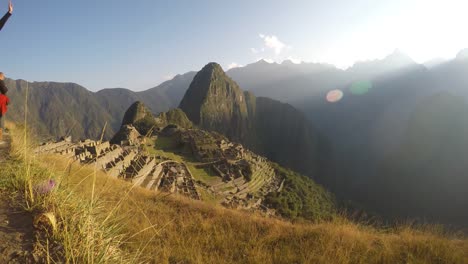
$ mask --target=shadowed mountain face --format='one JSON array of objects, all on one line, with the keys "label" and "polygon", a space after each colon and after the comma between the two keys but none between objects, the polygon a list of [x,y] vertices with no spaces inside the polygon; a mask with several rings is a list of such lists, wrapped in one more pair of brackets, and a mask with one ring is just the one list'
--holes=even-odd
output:
[{"label": "shadowed mountain face", "polygon": [[226,75],[220,66],[215,63],[210,63],[198,72],[181,102],[180,107],[187,115],[192,122],[204,129],[219,132],[234,140],[244,144],[253,150],[281,164],[312,176],[318,171],[318,134],[301,113],[289,105],[267,98],[257,98],[251,93],[242,91],[234,81]]},{"label": "shadowed mountain face", "polygon": [[466,161],[468,156],[468,106],[465,99],[453,95],[448,92],[442,92],[431,96],[418,103],[408,122],[408,126],[403,135],[402,142],[395,151],[379,164],[375,178],[370,182],[379,192],[374,193],[375,201],[382,201],[373,205],[382,215],[396,215],[406,217],[426,216],[430,219],[438,219],[450,224],[466,225],[468,218],[468,198],[466,194],[468,186],[468,165]]},{"label": "shadowed mountain face", "polygon": [[433,221],[464,226],[468,223],[468,216],[465,209],[468,202],[468,197],[463,189],[468,188],[468,180],[464,173],[463,161],[465,145],[465,124],[468,119],[466,108],[468,77],[468,61],[457,59],[429,69],[417,65],[369,79],[371,88],[360,94],[353,93],[353,82],[339,87],[344,93],[343,99],[335,103],[330,103],[325,100],[326,92],[319,96],[307,98],[300,107],[312,121],[330,140],[333,157],[330,161],[327,172],[319,181],[335,192],[340,198],[356,202],[365,208],[389,217],[410,218],[420,217]]}]

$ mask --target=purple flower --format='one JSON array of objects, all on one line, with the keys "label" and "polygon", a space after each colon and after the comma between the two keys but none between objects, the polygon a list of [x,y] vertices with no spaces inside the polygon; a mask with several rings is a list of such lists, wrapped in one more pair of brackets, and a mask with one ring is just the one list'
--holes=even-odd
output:
[{"label": "purple flower", "polygon": [[56,183],[53,179],[46,181],[42,183],[35,185],[34,188],[33,188],[36,193],[41,194],[47,194],[51,192],[56,185]]}]

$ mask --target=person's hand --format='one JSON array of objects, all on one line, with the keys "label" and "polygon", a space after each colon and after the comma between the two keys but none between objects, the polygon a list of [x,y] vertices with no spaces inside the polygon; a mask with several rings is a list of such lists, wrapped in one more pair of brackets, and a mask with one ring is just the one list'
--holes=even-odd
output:
[{"label": "person's hand", "polygon": [[9,0],[9,11],[8,11],[11,15],[13,11],[13,5],[11,1],[12,0]]}]

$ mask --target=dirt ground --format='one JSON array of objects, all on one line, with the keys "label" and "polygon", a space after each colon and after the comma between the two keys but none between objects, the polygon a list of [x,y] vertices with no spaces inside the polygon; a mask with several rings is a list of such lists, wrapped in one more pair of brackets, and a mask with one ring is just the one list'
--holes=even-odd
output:
[{"label": "dirt ground", "polygon": [[[31,252],[33,251],[34,239],[34,232],[32,215],[17,206],[14,206],[12,197],[4,190],[0,189],[0,263],[33,263],[35,262]],[[7,160],[9,151],[9,145],[0,145],[0,177],[4,177],[1,170],[2,166]]]}]

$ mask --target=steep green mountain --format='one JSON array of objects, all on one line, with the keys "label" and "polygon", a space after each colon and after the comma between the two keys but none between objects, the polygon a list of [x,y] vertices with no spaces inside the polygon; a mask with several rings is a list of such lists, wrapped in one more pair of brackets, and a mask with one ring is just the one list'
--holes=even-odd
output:
[{"label": "steep green mountain", "polygon": [[203,68],[195,77],[180,104],[180,108],[186,113],[189,119],[199,126],[207,130],[212,130],[217,131],[237,141],[245,141],[247,134],[248,115],[246,102],[244,98],[244,93],[234,81],[226,76],[220,65],[214,63],[210,63]]},{"label": "steep green mountain", "polygon": [[[160,113],[156,118],[152,113],[148,107],[143,103],[138,100],[127,109],[121,122],[120,128],[110,141],[114,144],[118,144],[127,137],[130,130],[136,129],[139,135],[145,135],[158,129],[161,129],[171,124],[184,128],[192,128],[193,124],[188,118],[182,110],[177,108]],[[128,125],[134,128],[129,129]]]},{"label": "steep green mountain", "polygon": [[257,98],[251,93],[242,91],[237,84],[229,77],[225,73],[217,63],[210,63],[197,73],[187,92],[181,102],[180,107],[194,124],[204,129],[220,132],[233,140],[244,144],[256,152],[265,156],[281,164],[312,176],[318,171],[319,135],[302,114],[290,105],[266,98]]},{"label": "steep green mountain", "polygon": [[157,116],[156,121],[160,127],[163,127],[171,124],[176,125],[183,128],[192,128],[193,126],[192,122],[191,122],[183,111],[179,108],[175,108],[166,112],[162,112]]},{"label": "steep green mountain", "polygon": [[138,101],[133,103],[125,113],[122,122],[122,127],[127,125],[131,125],[135,127],[140,134],[145,135],[150,132],[151,129],[157,125],[156,120],[151,112],[144,104]]},{"label": "steep green mountain", "polygon": [[125,113],[122,121],[122,125],[136,124],[136,123],[145,119],[150,119],[150,118],[154,119],[154,118],[151,112],[144,104],[139,101],[137,101],[130,106]]}]

